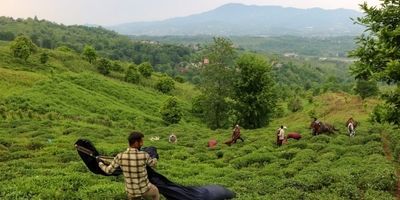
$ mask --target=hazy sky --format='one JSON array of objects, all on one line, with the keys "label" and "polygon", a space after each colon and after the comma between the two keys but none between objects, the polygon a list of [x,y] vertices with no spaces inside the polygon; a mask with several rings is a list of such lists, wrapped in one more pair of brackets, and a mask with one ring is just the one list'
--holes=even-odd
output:
[{"label": "hazy sky", "polygon": [[75,24],[86,24],[84,23],[103,25],[113,25],[127,22],[160,20],[180,16],[185,16],[210,10],[227,3],[241,3],[249,5],[280,5],[286,7],[307,8],[318,7],[327,9],[344,8],[359,10],[358,4],[365,1],[372,5],[378,5],[380,0],[0,0],[0,16],[10,16],[16,18],[24,18],[37,16],[40,19],[45,19],[59,23],[63,23],[68,25]]}]

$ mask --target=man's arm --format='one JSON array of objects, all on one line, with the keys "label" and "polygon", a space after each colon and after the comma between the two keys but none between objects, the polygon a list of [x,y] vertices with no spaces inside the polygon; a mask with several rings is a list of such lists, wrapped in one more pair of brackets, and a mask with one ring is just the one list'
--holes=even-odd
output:
[{"label": "man's arm", "polygon": [[120,165],[120,154],[118,154],[111,163],[111,164],[107,166],[103,162],[99,162],[98,164],[101,169],[106,173],[108,174],[112,174]]},{"label": "man's arm", "polygon": [[145,154],[146,158],[146,165],[150,166],[151,167],[155,167],[157,163],[157,158],[151,158],[149,154],[147,153]]}]

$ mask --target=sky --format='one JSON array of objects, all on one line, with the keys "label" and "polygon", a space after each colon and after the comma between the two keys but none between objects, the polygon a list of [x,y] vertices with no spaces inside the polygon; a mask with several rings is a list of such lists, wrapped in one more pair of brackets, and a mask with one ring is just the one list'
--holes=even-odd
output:
[{"label": "sky", "polygon": [[38,18],[68,25],[79,24],[93,24],[105,26],[114,25],[125,23],[143,21],[151,21],[162,20],[175,17],[186,16],[211,10],[228,3],[240,3],[248,5],[277,5],[285,7],[306,8],[320,7],[326,9],[346,8],[360,11],[359,4],[365,1],[370,5],[379,5],[379,0],[0,0],[0,16],[6,16],[16,18],[24,18],[37,16]]}]

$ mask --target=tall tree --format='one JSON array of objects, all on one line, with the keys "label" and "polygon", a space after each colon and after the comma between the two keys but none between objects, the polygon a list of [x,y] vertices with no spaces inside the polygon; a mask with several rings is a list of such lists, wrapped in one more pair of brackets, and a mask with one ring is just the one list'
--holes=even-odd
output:
[{"label": "tall tree", "polygon": [[21,35],[14,39],[15,40],[11,43],[11,47],[10,48],[14,56],[14,57],[22,59],[25,61],[27,60],[29,56],[37,50],[37,47],[28,37]]},{"label": "tall tree", "polygon": [[235,110],[237,111],[238,121],[244,128],[258,128],[267,124],[271,119],[276,102],[276,96],[274,90],[274,82],[271,73],[271,66],[266,59],[260,56],[252,54],[244,54],[237,60],[236,64],[238,73],[235,79],[234,95],[233,98],[235,101]]},{"label": "tall tree", "polygon": [[350,55],[359,59],[355,62],[351,69],[357,79],[366,80],[371,80],[384,81],[389,84],[397,84],[397,90],[384,96],[389,107],[387,117],[388,121],[398,125],[400,125],[400,84],[399,86],[400,76],[400,0],[381,0],[380,6],[368,6],[367,3],[362,4],[361,7],[365,15],[357,19],[358,23],[366,27],[366,32],[357,38],[357,48],[350,53]]},{"label": "tall tree", "polygon": [[214,38],[214,43],[207,47],[205,55],[205,60],[208,59],[208,64],[204,64],[202,71],[202,79],[201,88],[205,97],[203,105],[204,109],[204,117],[209,127],[214,129],[228,126],[228,113],[230,109],[230,105],[228,100],[232,95],[234,82],[233,78],[235,73],[234,66],[234,60],[236,56],[236,52],[231,41],[224,38]]}]

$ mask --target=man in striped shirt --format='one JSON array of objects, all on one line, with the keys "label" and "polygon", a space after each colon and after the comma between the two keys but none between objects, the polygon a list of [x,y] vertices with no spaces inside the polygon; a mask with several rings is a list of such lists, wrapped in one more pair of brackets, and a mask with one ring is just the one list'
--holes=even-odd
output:
[{"label": "man in striped shirt", "polygon": [[150,183],[147,174],[146,165],[153,167],[157,164],[157,158],[151,158],[148,153],[140,150],[143,145],[143,139],[144,135],[139,132],[132,132],[128,138],[129,144],[129,148],[125,151],[117,155],[111,163],[107,167],[100,159],[99,166],[105,173],[111,174],[119,167],[121,168],[125,179],[125,189],[127,193],[129,200],[135,200],[140,199],[143,197],[147,199],[158,200],[160,197],[159,192],[157,187]]}]

